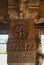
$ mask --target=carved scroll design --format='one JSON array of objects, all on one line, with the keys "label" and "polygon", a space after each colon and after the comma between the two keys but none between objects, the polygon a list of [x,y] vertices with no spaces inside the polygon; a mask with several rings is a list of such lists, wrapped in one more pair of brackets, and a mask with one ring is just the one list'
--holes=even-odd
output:
[{"label": "carved scroll design", "polygon": [[26,24],[19,24],[15,25],[13,32],[14,32],[14,38],[16,42],[23,42],[28,38],[29,32],[28,28],[27,28]]}]

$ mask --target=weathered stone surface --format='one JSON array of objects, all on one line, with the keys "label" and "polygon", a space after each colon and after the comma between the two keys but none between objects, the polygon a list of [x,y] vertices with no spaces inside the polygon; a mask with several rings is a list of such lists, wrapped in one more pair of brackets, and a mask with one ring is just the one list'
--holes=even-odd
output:
[{"label": "weathered stone surface", "polygon": [[[7,51],[8,51],[8,63],[29,63],[29,62],[35,63],[36,62],[36,40],[35,39],[36,36],[35,35],[36,33],[35,33],[34,24],[33,24],[33,20],[25,20],[24,18],[23,20],[18,19],[18,20],[14,20],[13,22],[14,22],[14,25],[13,26],[12,25],[9,34],[10,34],[10,38],[8,43],[8,48]],[[26,24],[28,28],[29,32],[28,38],[25,41],[21,42],[20,40],[19,42],[15,41],[14,34],[13,34],[15,29],[14,26],[18,25],[18,24]],[[20,30],[18,34],[20,33]],[[12,22],[11,23],[12,24]],[[33,26],[31,27],[31,26]],[[32,23],[31,23],[32,22]],[[22,26],[21,26],[22,27]],[[33,28],[32,27],[33,27]],[[17,35],[17,34],[16,35]]]},{"label": "weathered stone surface", "polygon": [[35,65],[35,63],[8,63],[8,65]]},{"label": "weathered stone surface", "polygon": [[[36,62],[35,57],[36,59],[36,51],[23,52],[21,51],[22,52],[17,51],[19,52],[8,52],[8,62],[11,63],[30,63],[28,62],[35,63]],[[10,54],[11,54],[11,55],[10,56]]]},{"label": "weathered stone surface", "polygon": [[[36,43],[32,41],[28,41],[24,43],[15,43],[14,40],[11,40],[8,45],[8,53],[10,50],[11,52],[15,52],[15,51],[24,51],[25,52],[25,51],[28,51],[29,52],[29,51],[35,51],[36,50],[36,44],[33,44],[33,43]],[[33,42],[33,43],[32,43]]]}]

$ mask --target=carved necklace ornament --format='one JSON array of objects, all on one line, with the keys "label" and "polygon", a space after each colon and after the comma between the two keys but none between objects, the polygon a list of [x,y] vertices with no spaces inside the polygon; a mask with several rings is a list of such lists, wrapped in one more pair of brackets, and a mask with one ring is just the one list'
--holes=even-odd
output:
[{"label": "carved necklace ornament", "polygon": [[26,40],[29,34],[29,32],[27,26],[24,24],[19,24],[15,26],[14,29],[14,35],[15,41],[20,42],[22,42]]}]

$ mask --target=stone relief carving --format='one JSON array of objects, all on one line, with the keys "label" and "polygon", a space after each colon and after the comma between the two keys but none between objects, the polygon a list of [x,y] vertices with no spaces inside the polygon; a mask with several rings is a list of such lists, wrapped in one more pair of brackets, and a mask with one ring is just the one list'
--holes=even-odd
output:
[{"label": "stone relief carving", "polygon": [[14,33],[14,38],[16,42],[23,42],[28,38],[29,32],[28,28],[27,28],[26,24],[18,24],[14,26],[14,31],[13,29]]},{"label": "stone relief carving", "polygon": [[[33,45],[31,42],[26,42],[28,43],[14,43],[12,44],[11,42],[8,46],[8,51],[12,52],[17,51],[21,51],[23,52],[28,51],[26,52],[30,51],[34,51],[35,49],[34,43]],[[31,44],[30,45],[30,43],[31,43]]]},{"label": "stone relief carving", "polygon": [[[35,49],[37,49],[35,48],[36,47],[35,42],[33,38],[33,35],[34,34],[31,28],[31,21],[30,20],[24,20],[24,19],[23,20],[14,20],[13,22],[14,22],[14,26],[12,26],[12,32],[10,32],[12,34],[11,39],[9,40],[9,43],[8,43],[8,63],[28,63],[28,62],[35,62],[36,60],[35,60],[35,54],[36,54],[36,52]],[[32,25],[32,26],[34,26]],[[31,34],[30,34],[31,33]],[[34,46],[35,46],[35,47]]]},{"label": "stone relief carving", "polygon": [[40,0],[29,0],[30,4],[35,4],[39,3]]},{"label": "stone relief carving", "polygon": [[[34,51],[29,51],[31,52],[9,52],[8,55],[9,59],[8,60],[9,63],[27,63],[31,62],[34,63],[35,62],[36,54]],[[11,57],[10,55],[11,53]]]},{"label": "stone relief carving", "polygon": [[[36,7],[34,6],[39,7],[40,0],[16,0],[12,2],[14,2],[14,6],[13,4],[8,6],[13,7],[10,11],[10,8],[9,10],[10,18],[21,19],[29,19],[33,18],[34,15],[29,15],[30,13],[29,12],[30,8],[28,7],[32,7],[33,10],[33,7]],[[35,12],[35,9],[34,10]],[[32,10],[31,9],[31,11],[32,11]],[[11,14],[10,12],[11,11]]]}]

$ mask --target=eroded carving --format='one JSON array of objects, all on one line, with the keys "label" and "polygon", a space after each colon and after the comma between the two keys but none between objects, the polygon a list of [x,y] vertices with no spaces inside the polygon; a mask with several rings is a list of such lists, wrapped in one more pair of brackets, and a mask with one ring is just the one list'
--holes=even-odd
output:
[{"label": "eroded carving", "polygon": [[24,24],[19,24],[15,26],[14,29],[14,38],[16,42],[23,42],[28,38],[29,32],[29,31],[26,25]]}]

